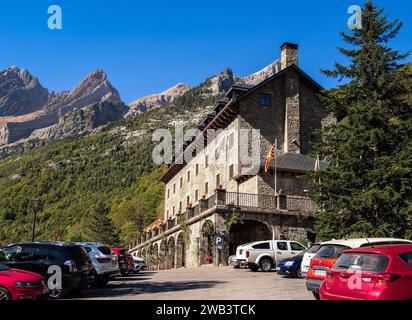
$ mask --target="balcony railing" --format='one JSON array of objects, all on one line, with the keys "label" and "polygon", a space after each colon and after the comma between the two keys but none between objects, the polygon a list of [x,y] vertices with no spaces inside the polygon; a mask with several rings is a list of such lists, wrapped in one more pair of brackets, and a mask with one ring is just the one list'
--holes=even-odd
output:
[{"label": "balcony railing", "polygon": [[277,209],[277,200],[275,196],[243,193],[230,192],[226,192],[226,199],[225,204],[228,205],[248,207],[253,207],[267,209]]}]

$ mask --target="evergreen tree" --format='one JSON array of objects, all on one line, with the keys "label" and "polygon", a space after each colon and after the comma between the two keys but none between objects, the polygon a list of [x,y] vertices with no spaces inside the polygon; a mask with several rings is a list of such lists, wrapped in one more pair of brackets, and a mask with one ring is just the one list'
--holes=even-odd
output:
[{"label": "evergreen tree", "polygon": [[115,228],[111,220],[108,216],[109,210],[104,203],[99,201],[97,202],[92,211],[86,224],[86,234],[89,241],[100,242],[106,244],[115,244],[116,240]]},{"label": "evergreen tree", "polygon": [[326,239],[347,236],[386,236],[411,237],[412,225],[412,141],[411,137],[412,125],[412,108],[410,96],[411,80],[410,68],[400,63],[408,56],[388,47],[387,43],[397,35],[403,24],[397,20],[389,22],[382,9],[377,9],[370,0],[364,4],[362,15],[362,29],[353,30],[350,34],[340,33],[349,48],[338,48],[341,53],[349,59],[350,63],[346,66],[335,62],[335,69],[323,71],[327,76],[348,80],[346,84],[325,92],[321,99],[337,121],[323,129],[323,141],[317,150],[330,163],[330,167],[319,174],[321,183],[315,186],[316,193],[315,198],[322,209],[317,215],[317,230],[320,237]]}]

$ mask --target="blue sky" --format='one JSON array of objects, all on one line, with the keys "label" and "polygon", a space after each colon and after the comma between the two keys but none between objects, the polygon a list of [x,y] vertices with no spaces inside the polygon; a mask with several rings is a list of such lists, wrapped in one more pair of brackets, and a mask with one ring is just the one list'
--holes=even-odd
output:
[{"label": "blue sky", "polygon": [[[33,1],[9,0],[0,2],[0,70],[15,65],[26,68],[40,79],[43,86],[55,91],[70,89],[88,73],[97,68],[101,68],[107,73],[112,84],[118,89],[123,100],[127,103],[144,95],[161,91],[179,82],[184,82],[193,86],[226,67],[231,67],[237,75],[243,76],[255,72],[280,56],[279,47],[285,41],[298,43],[300,47],[300,66],[324,87],[332,87],[335,80],[326,78],[319,72],[319,68],[328,68],[337,60],[342,60],[335,47],[343,45],[338,32],[347,29],[348,7],[353,4],[363,4],[358,0],[281,1],[277,0],[234,1],[222,0],[197,1],[175,0],[164,1],[110,0],[39,0]],[[399,18],[405,23],[401,33],[390,45],[404,52],[411,49],[412,30],[412,0],[374,0],[380,6],[384,6],[390,18]],[[47,10],[51,4],[60,5],[63,11],[63,30],[49,30],[47,26],[48,15]]]}]

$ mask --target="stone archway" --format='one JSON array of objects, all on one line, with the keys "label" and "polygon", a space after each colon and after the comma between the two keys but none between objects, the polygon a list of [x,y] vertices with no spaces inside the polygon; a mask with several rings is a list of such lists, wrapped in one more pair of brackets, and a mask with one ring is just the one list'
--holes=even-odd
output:
[{"label": "stone archway", "polygon": [[213,248],[214,250],[213,243],[215,232],[215,228],[214,223],[210,220],[206,220],[203,224],[201,229],[200,236],[201,259],[200,260],[201,265],[205,264],[209,264],[213,263],[213,257],[214,255]]},{"label": "stone archway", "polygon": [[185,240],[183,234],[183,232],[180,232],[177,239],[176,250],[176,268],[186,267],[186,245]]},{"label": "stone archway", "polygon": [[167,269],[167,256],[168,248],[167,246],[168,244],[166,239],[163,239],[160,244],[159,259],[159,269],[162,270]]},{"label": "stone archway", "polygon": [[266,223],[256,220],[243,220],[242,223],[238,223],[232,226],[230,231],[228,240],[229,246],[229,255],[233,255],[236,254],[236,248],[241,245],[251,242],[257,241],[270,240],[272,239],[272,232]]},{"label": "stone archway", "polygon": [[167,269],[171,269],[175,268],[175,240],[173,236],[171,236],[168,241],[167,245],[167,249],[166,262],[166,267]]}]

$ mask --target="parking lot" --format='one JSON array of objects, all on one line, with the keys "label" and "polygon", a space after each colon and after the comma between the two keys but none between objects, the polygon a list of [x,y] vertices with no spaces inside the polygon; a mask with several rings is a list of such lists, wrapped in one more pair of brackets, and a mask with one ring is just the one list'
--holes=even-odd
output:
[{"label": "parking lot", "polygon": [[261,300],[313,300],[312,294],[306,290],[305,280],[301,279],[281,277],[274,272],[267,273],[233,269],[233,267],[221,267],[205,266],[191,269],[185,268],[150,272],[144,272],[128,277],[120,277],[113,281],[103,288],[83,291],[78,295],[72,298],[77,299],[94,299],[151,300],[162,299],[166,300],[211,299],[223,300],[228,299]]}]

